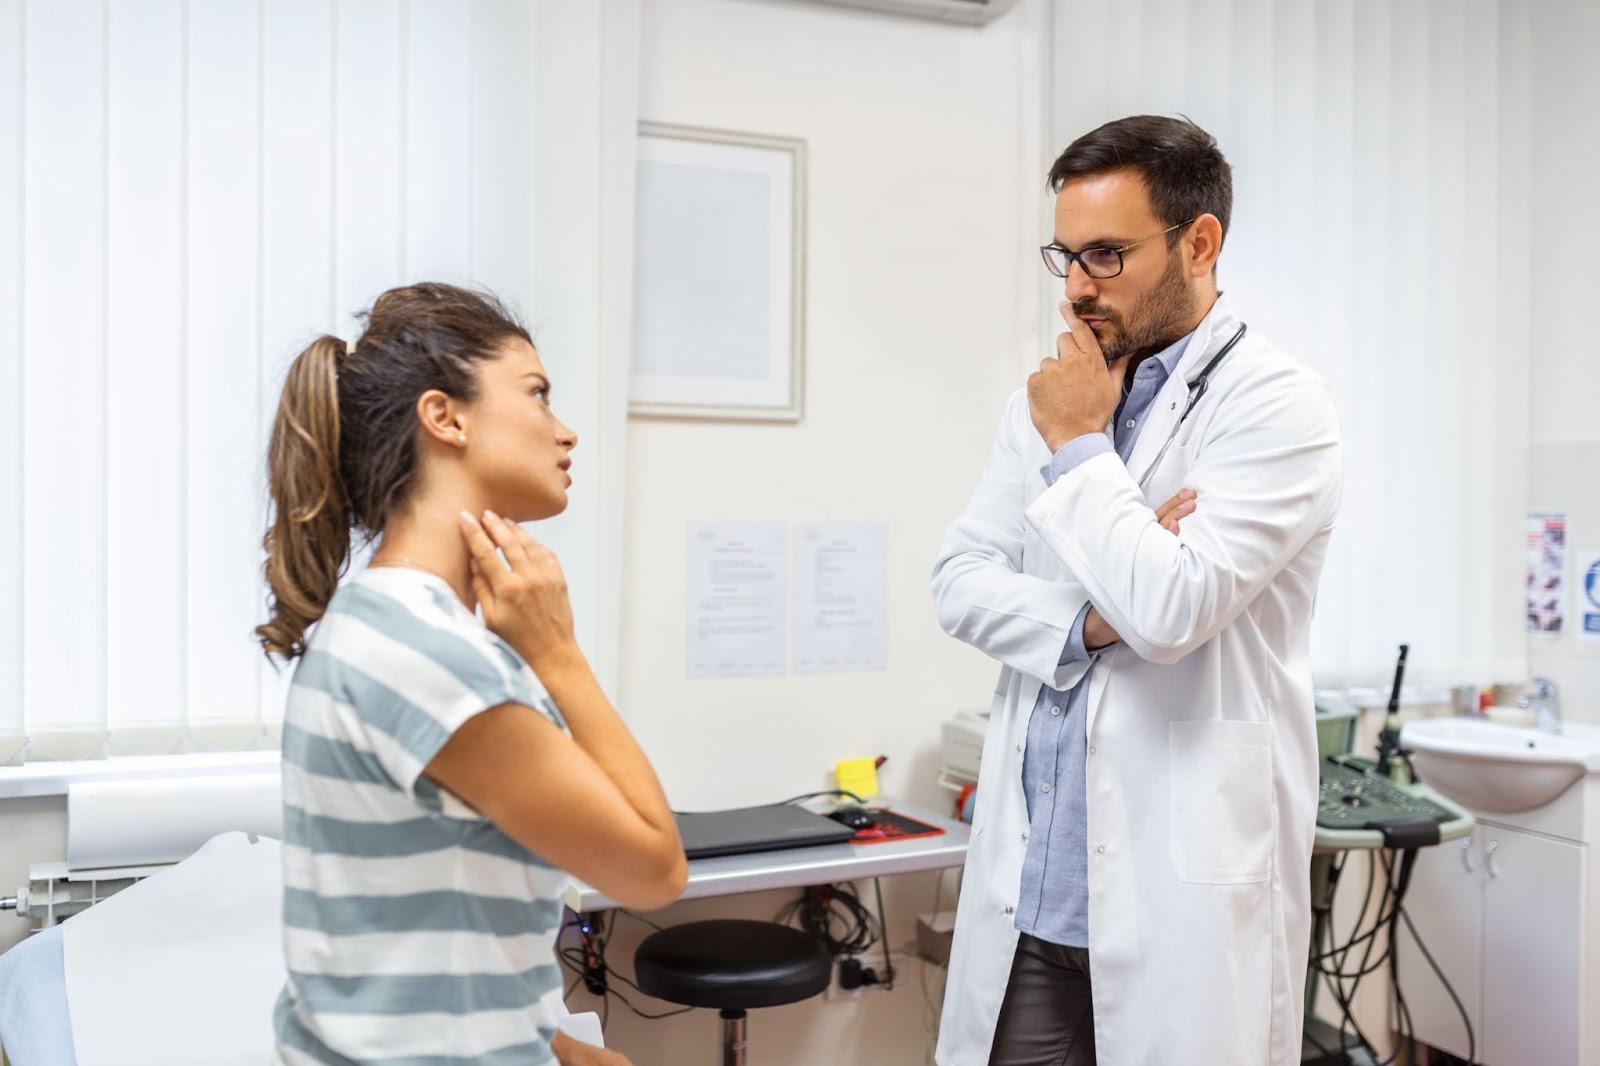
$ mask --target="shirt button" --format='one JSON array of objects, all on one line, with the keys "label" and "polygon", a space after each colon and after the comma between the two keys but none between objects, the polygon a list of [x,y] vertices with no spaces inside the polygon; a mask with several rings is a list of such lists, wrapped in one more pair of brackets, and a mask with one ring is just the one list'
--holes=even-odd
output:
[{"label": "shirt button", "polygon": [[1014,914],[1014,907],[1008,905],[1002,908],[1005,915],[1010,915]]},{"label": "shirt button", "polygon": [[1051,707],[1051,712],[1052,716],[1059,716],[1062,712],[1062,708],[1058,705]]},{"label": "shirt button", "polygon": [[1105,845],[1099,845],[1096,849],[1097,853],[1102,854],[1105,852]]},{"label": "shirt button", "polygon": [[1016,751],[1019,753],[1022,753],[1024,749],[1022,744],[1018,744],[1016,747]]},{"label": "shirt button", "polygon": [[1022,843],[1026,843],[1028,840],[1028,833],[1024,832],[1020,834]]},{"label": "shirt button", "polygon": [[1131,429],[1136,426],[1136,420],[1130,418],[1125,424],[1125,428]]},{"label": "shirt button", "polygon": [[1096,749],[1095,746],[1090,746],[1088,749],[1088,753],[1092,755],[1096,753]]},{"label": "shirt button", "polygon": [[1047,794],[1051,792],[1051,786],[1049,783],[1045,783],[1040,786],[1041,792]]}]

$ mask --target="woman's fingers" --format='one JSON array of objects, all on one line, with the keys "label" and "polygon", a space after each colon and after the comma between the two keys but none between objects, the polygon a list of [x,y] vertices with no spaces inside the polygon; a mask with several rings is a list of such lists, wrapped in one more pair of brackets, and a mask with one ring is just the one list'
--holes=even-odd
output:
[{"label": "woman's fingers", "polygon": [[469,577],[472,590],[476,601],[481,604],[487,604],[492,611],[494,603],[493,590],[488,578],[478,563],[477,558],[469,558]]},{"label": "woman's fingers", "polygon": [[500,560],[496,550],[496,544],[485,527],[485,523],[469,512],[461,511],[459,517],[459,524],[463,537],[467,544],[472,562],[476,564],[481,572],[486,575],[493,573],[495,569],[504,570],[505,566]]},{"label": "woman's fingers", "polygon": [[519,526],[499,516],[493,511],[485,510],[482,525],[495,544],[504,554],[506,567],[513,571],[526,571],[529,565],[524,542],[518,536]]}]

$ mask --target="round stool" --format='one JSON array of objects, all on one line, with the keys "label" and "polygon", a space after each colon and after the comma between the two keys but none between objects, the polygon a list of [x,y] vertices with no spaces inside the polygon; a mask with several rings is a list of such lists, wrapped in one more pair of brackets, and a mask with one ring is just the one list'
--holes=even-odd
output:
[{"label": "round stool", "polygon": [[818,994],[828,986],[831,976],[831,957],[822,942],[797,929],[772,922],[724,919],[685,923],[655,932],[639,944],[634,957],[637,985],[648,995],[677,1004],[718,1009],[722,1020],[722,1066],[744,1066],[746,1045],[745,1027],[746,1009],[794,1003]]}]

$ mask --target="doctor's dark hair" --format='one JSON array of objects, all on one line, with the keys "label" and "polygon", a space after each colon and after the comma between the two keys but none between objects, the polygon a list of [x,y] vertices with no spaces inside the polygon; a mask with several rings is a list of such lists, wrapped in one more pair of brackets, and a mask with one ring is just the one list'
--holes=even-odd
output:
[{"label": "doctor's dark hair", "polygon": [[[1231,168],[1211,135],[1187,118],[1144,115],[1112,121],[1078,138],[1061,154],[1050,169],[1048,183],[1052,192],[1058,192],[1067,181],[1124,169],[1136,170],[1144,179],[1153,212],[1167,226],[1174,226],[1209,212],[1219,220],[1224,238],[1229,228],[1232,198]],[[1169,248],[1181,240],[1181,230],[1166,235]]]},{"label": "doctor's dark hair", "polygon": [[423,393],[433,389],[467,402],[478,393],[476,364],[498,357],[505,342],[514,338],[532,343],[529,333],[500,301],[486,293],[439,283],[421,283],[385,291],[361,317],[365,328],[351,349],[336,336],[320,336],[295,358],[287,373],[268,450],[268,481],[273,513],[263,543],[267,555],[263,571],[270,590],[270,619],[255,630],[266,655],[294,659],[305,651],[305,631],[322,616],[349,561],[353,530],[375,539],[405,504],[417,481],[419,424],[415,404]]}]

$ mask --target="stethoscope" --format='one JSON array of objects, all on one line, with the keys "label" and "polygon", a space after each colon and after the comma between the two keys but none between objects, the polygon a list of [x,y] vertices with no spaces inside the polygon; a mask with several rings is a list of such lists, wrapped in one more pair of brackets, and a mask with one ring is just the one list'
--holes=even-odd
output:
[{"label": "stethoscope", "polygon": [[1155,458],[1147,468],[1139,483],[1142,489],[1145,482],[1159,465],[1166,452],[1172,444],[1183,423],[1204,395],[1207,388],[1210,376],[1219,363],[1237,344],[1244,337],[1248,326],[1242,322],[1237,331],[1207,364],[1194,381],[1190,383],[1187,403]]}]

